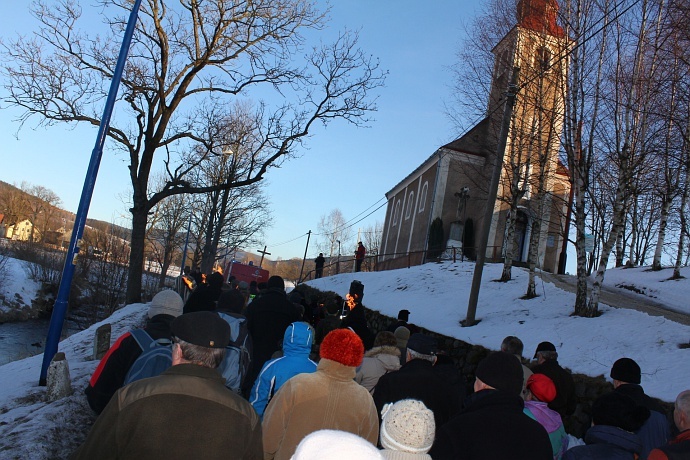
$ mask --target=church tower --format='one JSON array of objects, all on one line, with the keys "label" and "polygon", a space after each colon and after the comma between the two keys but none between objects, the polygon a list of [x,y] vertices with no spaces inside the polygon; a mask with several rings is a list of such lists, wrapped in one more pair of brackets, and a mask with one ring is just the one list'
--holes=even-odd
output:
[{"label": "church tower", "polygon": [[[563,30],[557,23],[558,3],[554,0],[518,0],[516,10],[517,24],[492,50],[495,57],[492,82],[487,113],[492,133],[498,133],[503,115],[507,89],[514,71],[518,71],[518,90],[506,146],[503,169],[489,237],[489,246],[501,246],[504,255],[510,241],[514,241],[513,256],[516,261],[526,261],[531,232],[535,229],[540,232],[537,265],[549,269],[557,259],[558,242],[562,240],[562,228],[563,202],[569,191],[569,184],[564,180],[565,170],[558,160],[560,140],[563,124],[568,42]],[[514,234],[507,225],[512,212],[515,219]]]}]

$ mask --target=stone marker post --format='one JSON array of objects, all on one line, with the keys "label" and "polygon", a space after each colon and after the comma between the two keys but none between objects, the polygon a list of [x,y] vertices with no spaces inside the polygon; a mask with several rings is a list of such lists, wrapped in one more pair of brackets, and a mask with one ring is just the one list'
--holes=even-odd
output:
[{"label": "stone marker post", "polygon": [[112,324],[108,323],[101,326],[97,329],[95,333],[93,355],[93,359],[100,360],[106,353],[110,347],[111,331],[111,325]]},{"label": "stone marker post", "polygon": [[55,354],[49,366],[47,373],[47,393],[48,401],[52,402],[72,394],[72,390],[68,364],[64,353],[60,352]]}]

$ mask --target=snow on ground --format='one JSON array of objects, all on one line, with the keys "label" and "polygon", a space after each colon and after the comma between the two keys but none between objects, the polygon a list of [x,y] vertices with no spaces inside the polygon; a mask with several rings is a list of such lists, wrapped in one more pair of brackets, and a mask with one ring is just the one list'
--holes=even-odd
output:
[{"label": "snow on ground", "polygon": [[[668,268],[658,271],[653,271],[648,267],[635,267],[610,270],[605,273],[604,284],[625,289],[650,298],[667,306],[669,309],[683,313],[690,314],[690,302],[688,302],[688,280],[684,278],[677,280],[670,279],[673,274],[673,268]],[[681,276],[690,277],[690,267],[681,267]]]},{"label": "snow on ground", "polygon": [[[501,271],[501,265],[485,266],[477,312],[478,326],[461,328],[458,322],[465,317],[474,266],[470,263],[452,263],[448,262],[377,273],[352,273],[310,281],[311,286],[345,295],[353,278],[362,281],[365,287],[364,305],[393,317],[403,308],[410,310],[410,321],[431,330],[496,350],[506,335],[518,335],[525,344],[525,354],[530,356],[540,341],[549,340],[557,346],[562,364],[576,372],[592,375],[608,374],[611,364],[622,356],[632,357],[641,365],[643,371],[642,384],[647,393],[667,401],[673,401],[679,392],[690,387],[690,366],[681,364],[689,362],[690,349],[679,349],[678,344],[690,342],[690,327],[639,312],[602,306],[603,316],[591,319],[570,316],[575,296],[539,281],[539,297],[531,300],[520,299],[526,289],[527,273],[520,269],[513,269],[514,279],[507,283],[495,282]],[[66,458],[84,438],[94,418],[89,409],[82,392],[98,362],[89,359],[94,332],[100,323],[61,342],[60,349],[68,357],[74,394],[54,403],[44,401],[45,388],[37,386],[42,355],[0,366],[0,457],[30,459]],[[607,280],[625,279],[637,286],[658,290],[655,301],[663,303],[667,297],[681,299],[690,295],[690,279],[674,282],[673,289],[659,288],[657,274],[645,271],[613,270],[607,274]],[[143,323],[146,305],[134,304],[117,311],[108,321],[113,325],[112,341],[126,331]]]},{"label": "snow on ground", "polygon": [[[26,274],[24,262],[13,258],[7,258],[2,272],[0,272],[0,297],[4,297],[6,301],[16,303],[30,307],[32,299],[34,299],[37,291],[40,287],[39,283],[29,279]],[[0,301],[0,311],[8,311],[9,307],[5,306]]]}]

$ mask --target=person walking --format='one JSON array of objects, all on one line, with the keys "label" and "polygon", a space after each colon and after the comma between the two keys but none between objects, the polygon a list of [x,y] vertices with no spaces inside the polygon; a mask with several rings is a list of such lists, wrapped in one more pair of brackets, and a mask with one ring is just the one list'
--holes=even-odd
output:
[{"label": "person walking", "polygon": [[[89,405],[97,414],[101,413],[117,390],[123,386],[127,375],[131,367],[143,351],[130,331],[118,338],[101,360],[93,374],[85,391]],[[149,305],[147,325],[143,330],[154,340],[164,339],[171,340],[171,325],[174,319],[182,314],[184,304],[182,299],[175,291],[166,289],[156,294]]]},{"label": "person walking", "polygon": [[231,327],[215,313],[203,311],[180,315],[172,323],[173,345],[172,366],[161,375],[136,381],[118,390],[94,424],[85,442],[71,457],[75,460],[83,460],[114,458],[121,459],[222,459],[231,458],[257,460],[262,458],[262,435],[259,417],[248,402],[225,387],[223,379],[216,369],[225,356],[225,346],[231,338]]},{"label": "person walking", "polygon": [[379,429],[378,415],[371,395],[366,389],[354,381],[356,370],[363,360],[364,347],[360,338],[349,329],[337,329],[327,334],[320,347],[320,359],[316,372],[299,374],[288,380],[275,395],[266,408],[263,420],[263,436],[264,460],[286,460],[290,459],[301,440],[310,433],[323,429],[342,430],[360,436],[375,445],[378,441]]}]

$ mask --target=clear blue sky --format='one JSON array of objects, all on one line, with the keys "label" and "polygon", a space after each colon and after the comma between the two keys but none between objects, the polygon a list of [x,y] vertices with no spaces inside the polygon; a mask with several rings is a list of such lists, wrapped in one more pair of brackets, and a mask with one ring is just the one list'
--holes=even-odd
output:
[{"label": "clear blue sky", "polygon": [[[369,128],[357,128],[339,120],[324,129],[316,129],[299,157],[268,173],[266,191],[271,203],[273,226],[267,230],[265,242],[272,258],[303,257],[305,248],[307,230],[316,231],[320,217],[339,207],[348,221],[382,200],[388,191],[442,145],[455,138],[457,134],[444,114],[444,101],[449,99],[452,76],[448,68],[456,63],[455,54],[464,34],[465,27],[478,7],[477,3],[457,0],[409,1],[340,0],[333,3],[329,28],[322,33],[325,42],[344,27],[360,31],[360,46],[371,54],[380,58],[382,68],[389,70],[386,87],[379,90],[378,110]],[[3,108],[0,112],[0,180],[18,184],[24,181],[47,187],[60,195],[65,209],[76,212],[96,133],[94,129],[82,127],[70,130],[65,127],[37,128],[35,120],[29,122],[14,138],[20,125],[13,120],[19,112]],[[122,199],[131,193],[126,158],[109,150],[107,141],[88,217],[129,226],[129,216]],[[28,12],[28,2],[18,2],[4,9],[0,22],[0,37],[7,38],[19,33],[26,34],[35,27]],[[354,231],[384,219],[385,206],[353,227]],[[311,238],[308,257],[316,256],[315,237]],[[344,255],[353,252],[354,248],[343,248]]]}]

